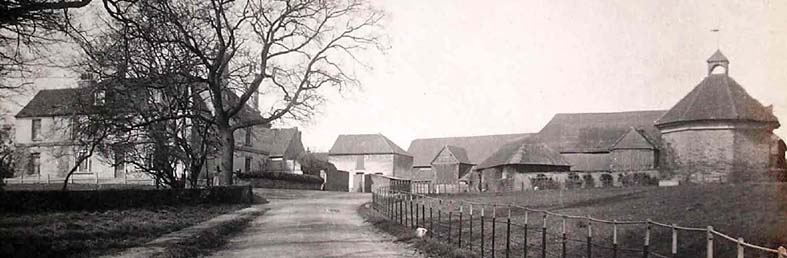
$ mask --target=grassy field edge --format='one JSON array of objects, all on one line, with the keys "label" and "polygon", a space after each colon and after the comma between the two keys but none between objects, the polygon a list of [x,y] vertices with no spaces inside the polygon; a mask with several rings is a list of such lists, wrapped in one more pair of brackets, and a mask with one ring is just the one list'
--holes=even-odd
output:
[{"label": "grassy field edge", "polygon": [[371,208],[371,203],[367,203],[358,207],[358,212],[365,221],[371,224],[376,228],[395,237],[397,242],[404,242],[417,249],[422,253],[429,257],[446,258],[474,258],[479,256],[472,252],[454,247],[439,241],[429,238],[416,238],[414,230],[396,223],[387,219],[381,214]]}]

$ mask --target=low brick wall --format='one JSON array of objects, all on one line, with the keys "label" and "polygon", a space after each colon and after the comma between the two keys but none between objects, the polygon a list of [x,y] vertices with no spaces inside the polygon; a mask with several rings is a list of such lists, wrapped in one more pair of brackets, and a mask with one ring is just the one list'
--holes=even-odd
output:
[{"label": "low brick wall", "polygon": [[254,187],[259,188],[287,189],[317,190],[321,190],[321,183],[303,182],[285,180],[281,180],[264,178],[248,178],[244,179],[238,179],[238,181],[246,183]]},{"label": "low brick wall", "polygon": [[141,207],[161,205],[191,205],[207,203],[251,203],[253,199],[253,194],[249,186],[224,186],[201,189],[122,189],[75,191],[0,191],[0,211],[19,212],[53,210],[98,210]]}]

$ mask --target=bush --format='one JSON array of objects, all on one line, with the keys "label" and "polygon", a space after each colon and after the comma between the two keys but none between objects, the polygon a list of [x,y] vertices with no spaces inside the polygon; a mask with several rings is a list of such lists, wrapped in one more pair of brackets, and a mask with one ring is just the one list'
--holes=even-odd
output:
[{"label": "bush", "polygon": [[627,186],[649,186],[658,185],[658,178],[652,177],[646,173],[634,173],[630,174],[622,175],[618,178],[622,185]]},{"label": "bush", "polygon": [[288,181],[304,183],[311,184],[322,184],[323,180],[321,177],[312,175],[272,172],[273,173],[267,172],[253,171],[251,172],[238,174],[238,178],[245,179],[251,179],[258,178],[276,180]]}]

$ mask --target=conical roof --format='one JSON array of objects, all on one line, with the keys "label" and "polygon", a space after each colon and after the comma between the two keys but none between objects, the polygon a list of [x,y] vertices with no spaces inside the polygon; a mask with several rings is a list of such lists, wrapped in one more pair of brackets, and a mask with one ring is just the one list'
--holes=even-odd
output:
[{"label": "conical roof", "polygon": [[481,163],[476,169],[482,169],[505,165],[511,165],[515,164],[524,165],[569,166],[571,165],[558,153],[542,143],[536,143],[526,140],[521,140],[504,145],[493,154]]},{"label": "conical roof", "polygon": [[[694,89],[667,112],[667,113],[655,122],[657,126],[684,122],[710,120],[733,120],[767,122],[774,122],[779,123],[777,119],[769,108],[764,107],[761,103],[752,97],[733,79],[726,74],[710,74],[697,85]],[[722,54],[720,58],[724,58]]]}]

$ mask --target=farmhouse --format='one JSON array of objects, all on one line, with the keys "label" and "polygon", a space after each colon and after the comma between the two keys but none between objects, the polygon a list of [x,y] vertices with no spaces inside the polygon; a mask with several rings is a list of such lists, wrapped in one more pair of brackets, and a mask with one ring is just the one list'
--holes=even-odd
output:
[{"label": "farmhouse", "polygon": [[404,174],[408,174],[412,168],[413,160],[412,156],[398,146],[386,137],[381,134],[358,134],[354,135],[339,135],[329,152],[329,162],[335,165],[337,169],[350,172],[349,181],[349,191],[369,191],[371,186],[371,180],[368,175],[376,174],[391,177],[399,177]]},{"label": "farmhouse", "polygon": [[[19,170],[15,177],[40,177],[62,178],[74,166],[79,155],[87,155],[88,151],[87,146],[79,146],[77,133],[73,130],[75,117],[87,114],[87,104],[90,108],[113,105],[112,99],[92,87],[98,83],[111,83],[106,81],[98,82],[86,77],[80,80],[78,88],[69,88],[41,90],[16,115],[15,145],[18,163],[24,170]],[[109,182],[115,179],[130,177],[145,178],[136,166],[132,166],[122,151],[117,151],[108,157],[93,155],[79,165],[73,177],[77,179],[83,178],[98,179]],[[268,158],[268,152],[257,138],[268,125],[258,125],[239,130],[235,132],[236,146],[234,169],[248,171],[261,168]],[[258,119],[260,113],[248,106],[238,112],[240,119]],[[219,163],[214,159],[208,158],[203,171],[215,168]],[[178,163],[177,172],[180,176],[187,171],[186,164]],[[205,99],[195,102],[204,104]]]}]

